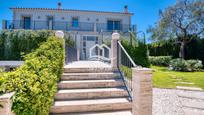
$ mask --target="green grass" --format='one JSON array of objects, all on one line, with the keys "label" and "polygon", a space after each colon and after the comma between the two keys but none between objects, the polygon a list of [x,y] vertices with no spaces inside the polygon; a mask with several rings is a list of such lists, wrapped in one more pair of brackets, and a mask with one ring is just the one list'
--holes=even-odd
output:
[{"label": "green grass", "polygon": [[[203,89],[204,89],[204,72],[179,72],[168,70],[168,68],[166,67],[152,66],[151,68],[154,70],[153,75],[153,86],[159,88],[176,88],[176,86],[184,86],[199,87]],[[178,83],[179,82],[185,82],[192,83],[194,84]]]}]

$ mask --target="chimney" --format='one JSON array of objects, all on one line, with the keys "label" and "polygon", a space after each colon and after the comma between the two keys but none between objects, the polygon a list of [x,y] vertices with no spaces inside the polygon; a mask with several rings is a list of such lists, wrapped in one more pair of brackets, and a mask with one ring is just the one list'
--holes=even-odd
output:
[{"label": "chimney", "polygon": [[124,7],[124,13],[128,13],[128,6],[126,4]]},{"label": "chimney", "polygon": [[57,6],[58,4],[58,10],[61,10],[61,2],[58,2]]}]

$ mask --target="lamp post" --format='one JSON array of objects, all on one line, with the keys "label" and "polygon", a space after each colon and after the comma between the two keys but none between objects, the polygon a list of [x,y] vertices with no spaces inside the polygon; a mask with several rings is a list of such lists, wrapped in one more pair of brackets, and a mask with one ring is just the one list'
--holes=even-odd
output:
[{"label": "lamp post", "polygon": [[146,41],[146,37],[144,32],[142,31],[138,31],[136,34],[137,37],[137,34],[142,33],[143,34],[144,42],[145,45]]}]

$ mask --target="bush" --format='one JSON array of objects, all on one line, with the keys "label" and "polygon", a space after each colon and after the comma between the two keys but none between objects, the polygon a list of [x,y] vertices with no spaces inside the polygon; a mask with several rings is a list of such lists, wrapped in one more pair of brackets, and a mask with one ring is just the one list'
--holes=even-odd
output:
[{"label": "bush", "polygon": [[5,73],[4,76],[5,81],[3,82],[1,86],[1,90],[5,93],[7,92],[11,92],[15,91],[16,92],[13,98],[13,106],[12,108],[14,112],[18,115],[47,115],[49,114],[49,110],[53,102],[53,99],[55,94],[57,90],[57,82],[61,74],[64,61],[64,56],[63,39],[58,38],[54,37],[49,37],[47,41],[41,44],[39,48],[38,48],[33,52],[28,54],[24,57],[25,59],[25,63],[14,71],[12,72]]},{"label": "bush", "polygon": [[170,62],[172,59],[172,57],[170,56],[149,56],[149,60],[152,65],[164,66],[168,66]]},{"label": "bush", "polygon": [[203,67],[202,62],[203,61],[197,60],[190,60],[178,59],[175,59],[171,60],[170,64],[170,68],[171,70],[180,71],[188,71],[189,72],[194,71],[198,71]]},{"label": "bush", "polygon": [[197,71],[201,70],[202,66],[203,68],[202,61],[198,60],[187,60],[188,65],[189,67],[188,66],[189,71]]},{"label": "bush", "polygon": [[147,54],[147,49],[146,44],[141,41],[138,41],[137,46],[131,46],[129,42],[129,41],[123,39],[122,42],[123,47],[124,47],[130,56],[137,65],[145,67],[149,67],[150,65],[149,60]]},{"label": "bush", "polygon": [[46,41],[48,37],[54,35],[54,33],[53,31],[43,30],[39,30],[35,31],[31,30],[1,30],[0,33],[0,60],[22,60],[22,56],[21,58],[22,53],[27,54],[39,47],[39,44]]}]

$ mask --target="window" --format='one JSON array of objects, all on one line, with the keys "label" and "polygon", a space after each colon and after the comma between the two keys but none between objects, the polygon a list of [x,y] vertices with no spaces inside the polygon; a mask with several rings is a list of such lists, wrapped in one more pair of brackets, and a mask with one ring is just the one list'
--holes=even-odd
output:
[{"label": "window", "polygon": [[23,29],[31,29],[31,17],[23,17]]},{"label": "window", "polygon": [[76,18],[72,18],[72,27],[79,27],[79,25],[78,18],[74,17]]},{"label": "window", "polygon": [[121,30],[121,26],[120,21],[118,21],[108,20],[107,25],[108,30],[110,31],[117,30]]}]

